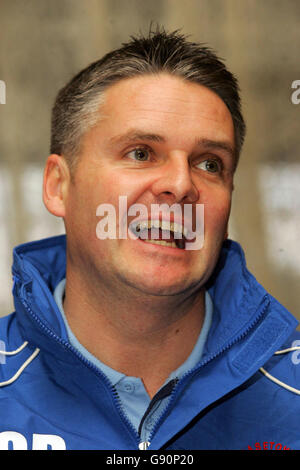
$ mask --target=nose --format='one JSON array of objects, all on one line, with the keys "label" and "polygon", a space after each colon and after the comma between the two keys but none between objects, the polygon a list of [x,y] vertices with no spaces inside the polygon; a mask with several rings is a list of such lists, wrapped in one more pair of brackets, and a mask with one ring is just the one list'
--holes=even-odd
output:
[{"label": "nose", "polygon": [[199,197],[199,192],[193,181],[190,165],[187,157],[180,152],[173,155],[166,164],[161,167],[161,173],[159,178],[155,180],[152,186],[152,191],[158,200],[163,198],[165,201],[165,196],[169,196],[172,200],[171,203],[192,203],[197,201]]}]

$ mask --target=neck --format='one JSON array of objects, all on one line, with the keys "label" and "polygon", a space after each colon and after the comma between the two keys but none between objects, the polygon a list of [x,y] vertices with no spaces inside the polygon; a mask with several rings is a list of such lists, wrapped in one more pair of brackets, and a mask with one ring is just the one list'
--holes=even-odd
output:
[{"label": "neck", "polygon": [[205,306],[203,289],[192,294],[182,294],[167,296],[161,296],[145,294],[126,287],[126,296],[116,289],[113,293],[102,284],[97,286],[95,282],[86,282],[73,271],[67,270],[67,277],[64,306],[65,313],[71,329],[82,345],[102,362],[112,368],[129,376],[140,377],[143,381],[146,389],[151,397],[156,393],[172,371],[176,370],[189,356],[196,342],[203,324]]}]

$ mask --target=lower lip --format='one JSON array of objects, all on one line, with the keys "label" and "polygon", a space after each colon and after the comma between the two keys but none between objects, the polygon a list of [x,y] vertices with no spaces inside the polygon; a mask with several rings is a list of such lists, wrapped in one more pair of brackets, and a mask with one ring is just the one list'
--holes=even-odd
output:
[{"label": "lower lip", "polygon": [[181,256],[186,255],[187,251],[188,250],[181,249],[176,247],[167,246],[149,242],[145,242],[145,241],[139,238],[133,240],[132,241],[137,243],[136,246],[144,247],[144,249],[148,250],[151,252],[159,252],[170,255],[175,256]]}]

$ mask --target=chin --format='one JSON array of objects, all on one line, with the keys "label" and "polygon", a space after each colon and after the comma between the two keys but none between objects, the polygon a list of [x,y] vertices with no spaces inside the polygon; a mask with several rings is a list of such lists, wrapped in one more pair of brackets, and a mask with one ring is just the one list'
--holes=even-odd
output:
[{"label": "chin", "polygon": [[163,296],[178,295],[188,290],[195,288],[196,285],[199,285],[199,279],[196,281],[189,280],[186,278],[180,280],[174,278],[167,280],[166,277],[160,279],[156,279],[149,275],[149,279],[145,279],[146,275],[143,279],[140,274],[138,277],[131,276],[126,278],[126,283],[137,290],[141,293],[148,295],[159,296]]}]

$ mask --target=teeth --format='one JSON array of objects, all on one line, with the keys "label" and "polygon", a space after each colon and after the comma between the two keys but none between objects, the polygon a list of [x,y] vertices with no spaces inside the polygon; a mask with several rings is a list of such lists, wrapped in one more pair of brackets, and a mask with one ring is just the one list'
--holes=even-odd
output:
[{"label": "teeth", "polygon": [[155,228],[159,228],[161,227],[162,229],[162,222],[161,222],[158,220],[150,221],[152,220],[148,221],[148,227],[150,228],[154,227]]},{"label": "teeth", "polygon": [[157,244],[160,245],[167,246],[171,247],[176,248],[176,243],[174,242],[168,242],[164,240],[154,240],[150,239],[152,240],[145,239],[147,240],[143,240],[147,243]]},{"label": "teeth", "polygon": [[[170,225],[170,230],[171,230],[175,233],[181,234],[180,235],[181,238],[182,234],[186,237],[188,232],[186,228],[182,226],[182,225],[175,222],[172,222]],[[167,223],[168,225],[168,222]]]},{"label": "teeth", "polygon": [[162,230],[173,231],[175,235],[175,238],[181,238],[183,233],[183,235],[187,238],[188,230],[180,224],[173,222],[162,220],[163,221],[157,220],[150,220],[148,221],[142,221],[138,223],[135,227],[135,230],[138,232],[146,229],[157,228],[155,229],[161,228]]}]

